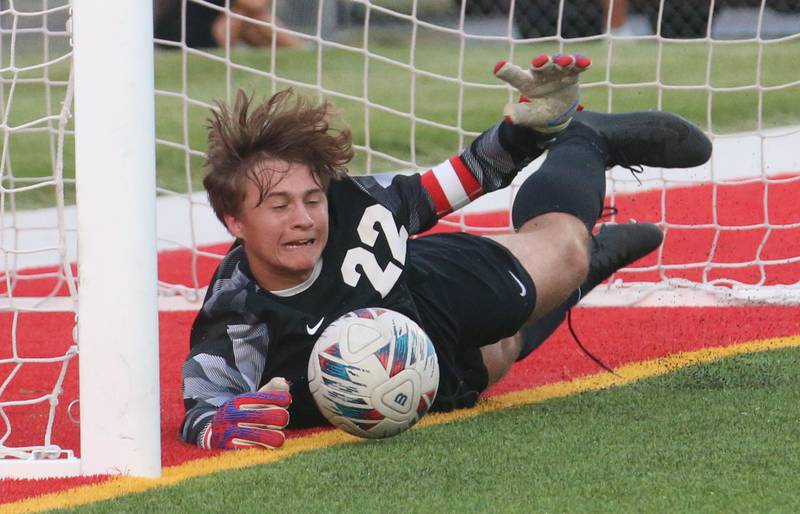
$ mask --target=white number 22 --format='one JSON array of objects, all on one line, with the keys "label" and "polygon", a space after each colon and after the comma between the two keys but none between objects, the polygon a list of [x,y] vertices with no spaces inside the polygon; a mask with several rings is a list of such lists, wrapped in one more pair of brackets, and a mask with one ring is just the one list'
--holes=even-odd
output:
[{"label": "white number 22", "polygon": [[[363,273],[382,298],[386,296],[395,284],[400,276],[402,269],[391,261],[385,268],[381,268],[374,254],[365,248],[358,247],[348,250],[341,268],[343,280],[349,285],[355,287]],[[370,248],[374,247],[379,234],[375,225],[379,225],[388,242],[392,258],[401,264],[405,263],[408,232],[402,225],[399,230],[389,210],[381,205],[377,204],[366,208],[357,229],[361,241]],[[357,266],[361,266],[361,271],[357,270]]]}]

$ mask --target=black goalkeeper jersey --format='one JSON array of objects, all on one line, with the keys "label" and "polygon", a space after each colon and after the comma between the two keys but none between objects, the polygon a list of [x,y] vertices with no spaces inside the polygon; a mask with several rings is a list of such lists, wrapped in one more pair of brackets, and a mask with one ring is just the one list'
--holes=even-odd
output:
[{"label": "black goalkeeper jersey", "polygon": [[526,160],[501,146],[501,124],[483,134],[467,150],[423,174],[351,177],[331,183],[327,193],[329,212],[329,237],[320,262],[306,282],[286,291],[270,292],[259,287],[250,271],[243,247],[236,243],[222,261],[209,286],[203,305],[192,327],[189,355],[183,367],[184,400],[186,413],[180,435],[186,442],[195,442],[215,411],[234,395],[257,390],[273,377],[280,376],[289,380],[293,402],[290,411],[293,426],[325,423],[308,390],[307,373],[308,360],[315,341],[325,328],[343,314],[364,307],[382,307],[402,313],[419,322],[419,316],[410,291],[405,265],[408,236],[430,229],[441,216],[458,208],[480,194],[507,185]]}]

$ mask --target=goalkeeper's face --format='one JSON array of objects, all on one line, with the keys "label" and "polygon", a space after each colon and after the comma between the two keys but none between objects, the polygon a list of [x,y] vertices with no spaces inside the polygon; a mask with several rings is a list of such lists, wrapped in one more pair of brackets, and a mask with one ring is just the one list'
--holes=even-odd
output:
[{"label": "goalkeeper's face", "polygon": [[262,199],[262,188],[253,180],[248,180],[245,199],[238,215],[225,216],[227,226],[233,235],[244,241],[244,247],[252,271],[261,288],[273,291],[281,290],[298,285],[310,277],[327,243],[328,235],[328,207],[326,193],[317,182],[307,165],[299,163],[287,163],[280,161],[269,161],[260,165],[255,177],[268,186]]}]

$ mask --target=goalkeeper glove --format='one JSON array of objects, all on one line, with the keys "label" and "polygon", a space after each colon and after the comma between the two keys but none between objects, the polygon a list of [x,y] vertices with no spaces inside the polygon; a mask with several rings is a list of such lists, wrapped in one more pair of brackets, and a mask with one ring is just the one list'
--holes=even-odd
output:
[{"label": "goalkeeper glove", "polygon": [[292,403],[288,384],[284,378],[276,377],[271,380],[257,392],[238,395],[230,399],[218,409],[200,437],[198,444],[203,449],[244,449],[254,447],[260,447],[272,449],[280,447],[284,442],[285,436],[282,430],[289,422],[288,406]]},{"label": "goalkeeper glove", "polygon": [[540,133],[551,134],[561,131],[568,125],[576,111],[582,109],[579,103],[579,74],[589,68],[591,62],[589,58],[581,55],[563,55],[557,54],[552,56],[540,55],[532,60],[529,70],[525,70],[511,63],[499,60],[494,69],[495,76],[511,85],[521,94],[520,103],[506,105],[504,109],[505,118],[512,123],[532,129]]}]

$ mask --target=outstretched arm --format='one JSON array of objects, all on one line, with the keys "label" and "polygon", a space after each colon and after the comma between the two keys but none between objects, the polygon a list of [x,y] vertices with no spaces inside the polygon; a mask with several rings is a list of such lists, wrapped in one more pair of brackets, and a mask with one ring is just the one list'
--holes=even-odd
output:
[{"label": "outstretched arm", "polygon": [[551,56],[541,55],[534,59],[528,71],[501,60],[495,67],[495,75],[509,83],[520,95],[520,103],[506,105],[504,120],[481,134],[461,153],[420,174],[411,176],[388,174],[353,178],[357,182],[403,221],[411,235],[431,228],[442,217],[461,208],[483,194],[508,186],[519,171],[544,152],[560,130],[565,128],[579,107],[578,75],[590,66],[589,58],[581,56]]},{"label": "outstretched arm", "polygon": [[588,69],[591,63],[587,57],[579,55],[540,55],[532,60],[530,68],[525,70],[505,61],[498,62],[494,70],[495,75],[508,83],[521,94],[519,103],[509,104],[504,108],[505,119],[479,136],[471,145],[460,154],[422,174],[422,183],[433,201],[437,217],[441,217],[462,207],[482,194],[506,187],[520,170],[541,154],[556,134],[565,128],[579,108],[579,74]]},{"label": "outstretched arm", "polygon": [[[234,330],[239,350],[234,356],[232,341],[211,337],[193,349],[183,366],[183,384],[184,402],[186,410],[180,434],[182,440],[206,449],[235,449],[251,447],[277,448],[283,444],[284,436],[282,430],[289,422],[288,406],[292,403],[288,384],[283,378],[274,378],[261,388],[257,385],[263,370],[263,356],[258,350],[257,335],[260,331],[258,327],[247,328],[242,324],[230,324],[228,320],[220,319],[221,324],[228,330]],[[248,334],[256,336],[255,339],[248,340]]]},{"label": "outstretched arm", "polygon": [[270,448],[282,446],[284,438],[282,430],[288,423],[291,398],[286,380],[274,378],[265,385],[261,385],[267,360],[268,332],[266,324],[240,309],[241,296],[250,280],[241,272],[237,263],[242,251],[240,246],[233,249],[222,262],[209,288],[202,309],[194,323],[191,334],[191,351],[182,368],[185,413],[180,432],[181,439],[202,448],[231,449],[255,446]]}]

